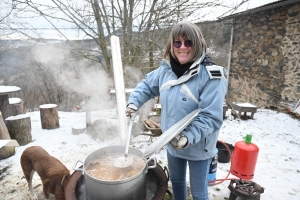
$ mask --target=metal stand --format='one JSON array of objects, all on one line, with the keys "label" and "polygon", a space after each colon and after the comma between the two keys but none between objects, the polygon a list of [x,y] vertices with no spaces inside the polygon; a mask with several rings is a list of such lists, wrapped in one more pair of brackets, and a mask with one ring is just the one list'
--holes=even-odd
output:
[{"label": "metal stand", "polygon": [[247,200],[259,200],[260,198],[260,194],[264,192],[264,188],[252,181],[244,181],[240,179],[241,180],[231,180],[231,181],[228,187],[229,188],[231,192],[229,198],[229,200],[236,200],[238,196],[239,197],[240,197]]}]

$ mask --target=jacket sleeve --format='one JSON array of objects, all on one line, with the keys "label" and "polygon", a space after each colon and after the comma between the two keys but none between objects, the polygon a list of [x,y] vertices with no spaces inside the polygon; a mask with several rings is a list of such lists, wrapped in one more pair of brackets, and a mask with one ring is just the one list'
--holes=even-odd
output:
[{"label": "jacket sleeve", "polygon": [[159,96],[159,77],[161,73],[162,69],[160,68],[157,69],[147,74],[143,80],[138,84],[134,90],[130,95],[128,100],[128,104],[133,103],[138,109],[145,103],[150,99],[155,97],[158,96]]}]

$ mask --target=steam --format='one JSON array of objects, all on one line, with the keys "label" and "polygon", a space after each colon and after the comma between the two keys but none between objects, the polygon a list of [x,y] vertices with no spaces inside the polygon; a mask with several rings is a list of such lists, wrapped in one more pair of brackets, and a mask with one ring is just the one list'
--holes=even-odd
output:
[{"label": "steam", "polygon": [[135,68],[136,67],[129,66],[125,65],[127,66],[124,66],[124,75],[125,87],[128,88],[135,88],[138,83],[144,78],[144,76],[141,71]]},{"label": "steam", "polygon": [[85,59],[78,60],[71,57],[71,52],[58,46],[50,45],[41,45],[31,51],[35,60],[42,65],[45,71],[50,71],[55,77],[55,81],[59,86],[64,88],[67,91],[74,91],[82,95],[86,96],[89,100],[90,108],[93,108],[94,110],[102,108],[108,108],[112,107],[115,103],[110,103],[110,98],[109,91],[112,86],[112,80],[102,68],[99,63],[95,63]]},{"label": "steam", "polygon": [[[126,66],[125,65],[124,70],[125,78],[124,76],[125,85],[129,86],[131,88],[135,88],[140,81],[145,78],[145,77],[142,72],[134,67]],[[147,102],[138,110],[139,118],[135,119],[135,122],[140,121],[146,118],[148,118],[149,114],[150,111],[151,113],[151,109],[156,102],[156,99],[152,98],[154,99],[151,99]],[[144,128],[142,123],[139,128],[142,129]],[[138,132],[139,131],[138,128],[134,129]]]},{"label": "steam", "polygon": [[[93,130],[95,138],[107,137],[118,130],[118,126],[117,113],[112,113],[109,120],[107,120],[107,116],[101,116],[101,110],[114,109],[116,110],[116,101],[115,94],[110,94],[110,89],[114,87],[113,81],[99,63],[92,62],[86,59],[76,59],[71,57],[71,51],[65,48],[62,48],[61,44],[54,44],[52,45],[39,45],[32,49],[31,53],[34,60],[40,64],[45,72],[51,72],[54,76],[55,80],[54,81],[57,85],[67,91],[74,91],[77,93],[85,96],[84,107],[85,105],[85,111],[92,111],[90,117],[93,124]],[[124,66],[124,74],[125,88],[135,88],[138,83],[144,78],[142,72],[134,67],[128,66]],[[148,117],[151,107],[156,103],[155,99],[151,99],[143,106],[139,109],[139,118],[134,121],[140,125],[134,127],[135,131],[141,133],[143,128],[141,120]],[[129,93],[127,96],[126,102],[128,99]],[[94,113],[98,111],[95,115]]]}]

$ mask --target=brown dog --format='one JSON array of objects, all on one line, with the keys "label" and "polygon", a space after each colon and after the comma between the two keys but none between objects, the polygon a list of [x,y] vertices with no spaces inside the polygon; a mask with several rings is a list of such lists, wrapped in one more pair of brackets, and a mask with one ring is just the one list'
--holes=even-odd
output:
[{"label": "brown dog", "polygon": [[42,147],[37,146],[33,146],[25,149],[21,156],[21,166],[24,174],[27,181],[31,196],[31,199],[37,199],[37,198],[33,191],[32,184],[32,178],[35,171],[37,172],[40,177],[42,181],[44,197],[47,199],[49,198],[49,194],[54,194],[56,200],[65,200],[64,192],[64,188],[66,188],[67,182],[70,177],[70,171],[57,159],[48,154]]}]

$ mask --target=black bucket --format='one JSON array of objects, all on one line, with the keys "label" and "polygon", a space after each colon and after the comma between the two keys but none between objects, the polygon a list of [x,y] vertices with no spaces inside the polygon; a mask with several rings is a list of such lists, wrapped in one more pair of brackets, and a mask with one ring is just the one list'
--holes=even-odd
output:
[{"label": "black bucket", "polygon": [[228,151],[225,145],[221,142],[217,141],[216,147],[218,150],[218,162],[223,163],[227,163],[229,162],[234,149],[234,146],[230,144],[226,143],[225,143],[230,150],[230,154]]}]

